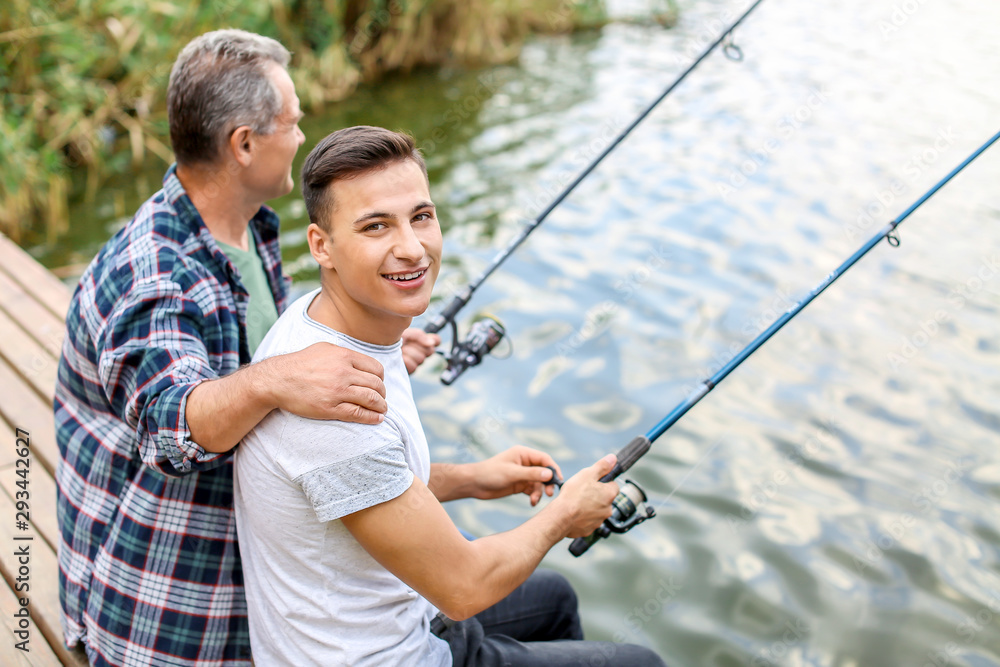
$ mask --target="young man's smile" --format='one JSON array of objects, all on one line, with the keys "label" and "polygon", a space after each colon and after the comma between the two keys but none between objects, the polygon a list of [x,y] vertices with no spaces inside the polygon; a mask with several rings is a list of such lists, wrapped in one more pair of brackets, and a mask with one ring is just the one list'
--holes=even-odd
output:
[{"label": "young man's smile", "polygon": [[427,266],[416,271],[396,273],[385,273],[381,276],[393,283],[394,287],[401,289],[414,289],[422,285],[427,274]]}]

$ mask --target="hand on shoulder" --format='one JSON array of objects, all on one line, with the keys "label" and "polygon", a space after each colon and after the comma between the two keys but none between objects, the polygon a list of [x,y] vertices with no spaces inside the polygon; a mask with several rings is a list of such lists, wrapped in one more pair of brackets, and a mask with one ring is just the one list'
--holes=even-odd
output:
[{"label": "hand on shoulder", "polygon": [[293,414],[312,419],[336,420],[370,424],[380,423],[387,409],[383,367],[379,362],[361,353],[326,342],[319,342],[296,352],[272,357],[261,362],[276,406]]}]

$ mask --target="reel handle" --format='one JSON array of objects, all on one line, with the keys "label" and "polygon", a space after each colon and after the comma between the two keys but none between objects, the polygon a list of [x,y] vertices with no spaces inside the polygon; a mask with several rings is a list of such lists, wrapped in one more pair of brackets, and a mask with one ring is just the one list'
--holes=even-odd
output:
[{"label": "reel handle", "polygon": [[[601,478],[600,482],[610,482],[633,466],[651,447],[651,442],[644,434],[636,437],[617,453],[617,461],[612,470]],[[575,538],[569,548],[570,553],[576,557],[580,556],[588,550],[590,546],[600,539],[608,536],[612,531],[606,520],[601,526],[588,536]]]},{"label": "reel handle", "polygon": [[590,547],[594,543],[599,539],[596,531],[588,536],[575,538],[572,542],[569,548],[570,553],[575,557],[579,557],[585,553]]}]

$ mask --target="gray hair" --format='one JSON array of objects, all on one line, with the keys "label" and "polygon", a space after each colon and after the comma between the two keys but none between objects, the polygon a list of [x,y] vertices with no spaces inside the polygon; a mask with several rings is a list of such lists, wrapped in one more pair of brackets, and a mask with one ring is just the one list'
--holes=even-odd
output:
[{"label": "gray hair", "polygon": [[262,135],[273,132],[276,117],[282,112],[283,102],[280,92],[268,76],[269,62],[287,69],[290,53],[276,40],[241,30],[227,29],[206,33],[194,39],[181,51],[171,71],[167,96],[168,116],[171,142],[177,161],[182,164],[213,163],[221,156],[222,147],[236,128],[245,125]]}]

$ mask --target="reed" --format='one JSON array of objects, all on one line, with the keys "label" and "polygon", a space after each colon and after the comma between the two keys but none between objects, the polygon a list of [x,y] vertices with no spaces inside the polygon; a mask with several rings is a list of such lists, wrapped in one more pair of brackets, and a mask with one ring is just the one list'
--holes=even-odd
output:
[{"label": "reed", "polygon": [[54,0],[43,4],[25,0],[6,0],[7,8],[0,12],[0,230],[17,241],[27,229],[40,230],[51,240],[65,230],[69,196],[92,196],[107,176],[138,167],[151,152],[169,163],[173,159],[167,140],[165,93],[171,63],[181,47],[198,34],[230,25],[277,38],[294,53],[291,72],[304,108],[314,111],[351,93],[358,85],[391,72],[444,63],[459,65],[499,63],[516,57],[525,36],[534,31],[558,32],[601,23],[604,17],[603,0],[215,0],[153,0],[141,4],[128,0]]}]

